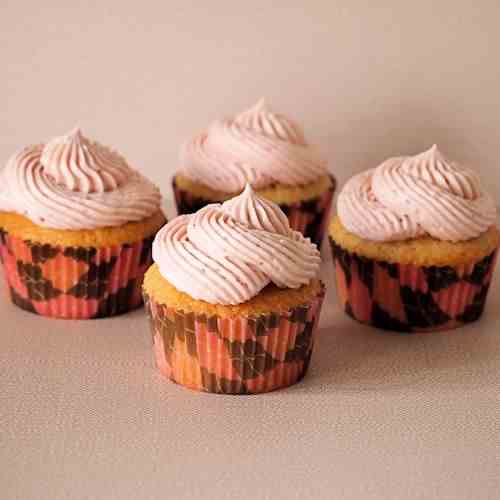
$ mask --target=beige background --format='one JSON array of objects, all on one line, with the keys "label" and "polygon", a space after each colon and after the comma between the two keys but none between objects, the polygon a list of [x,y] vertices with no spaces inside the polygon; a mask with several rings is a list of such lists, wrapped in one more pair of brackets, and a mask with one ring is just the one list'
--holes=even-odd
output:
[{"label": "beige background", "polygon": [[[148,332],[142,312],[111,320],[77,323],[44,320],[14,309],[4,299],[0,303],[0,491],[3,499],[274,498],[417,499],[497,499],[500,486],[500,347],[498,333],[500,290],[496,280],[485,319],[475,327],[432,336],[401,336],[378,333],[354,324],[338,311],[331,289],[312,372],[305,382],[290,390],[259,397],[217,397],[190,393],[163,380],[153,368]],[[437,142],[447,154],[480,170],[498,199],[500,195],[498,169],[500,5],[497,1],[324,1],[308,2],[254,1],[74,2],[0,0],[0,163],[15,149],[63,133],[78,123],[90,135],[121,150],[131,162],[161,184],[169,204],[169,177],[176,165],[178,144],[214,118],[238,112],[264,95],[275,108],[295,116],[329,157],[332,172],[342,181],[352,173],[375,165],[389,155],[417,152]],[[332,265],[325,263],[325,276],[330,282]]]}]

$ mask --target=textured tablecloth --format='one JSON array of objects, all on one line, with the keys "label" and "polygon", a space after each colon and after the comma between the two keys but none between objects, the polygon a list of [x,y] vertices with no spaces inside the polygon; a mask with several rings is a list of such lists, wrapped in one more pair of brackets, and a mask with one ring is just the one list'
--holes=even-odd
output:
[{"label": "textured tablecloth", "polygon": [[[386,333],[360,326],[342,314],[336,304],[333,286],[329,291],[311,371],[302,383],[283,391],[257,396],[225,396],[198,394],[168,382],[154,368],[147,322],[143,310],[113,319],[79,322],[47,320],[13,308],[5,299],[0,304],[1,329],[0,394],[0,481],[3,499],[57,499],[270,498],[498,499],[500,483],[500,292],[496,279],[486,314],[478,324],[454,331],[428,335],[405,335]],[[333,274],[330,261],[324,264],[324,276],[331,283]]]}]

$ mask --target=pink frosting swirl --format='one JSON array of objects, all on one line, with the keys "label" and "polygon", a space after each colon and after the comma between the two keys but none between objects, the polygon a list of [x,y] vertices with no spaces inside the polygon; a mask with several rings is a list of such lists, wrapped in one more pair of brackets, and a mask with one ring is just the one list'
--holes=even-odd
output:
[{"label": "pink frosting swirl", "polygon": [[345,185],[338,199],[338,214],[344,226],[351,232],[365,239],[376,241],[389,241],[409,239],[428,234],[437,239],[451,241],[461,241],[476,238],[496,222],[496,209],[494,201],[482,188],[479,179],[473,172],[445,159],[435,145],[429,150],[415,156],[389,159],[378,167],[352,177]]},{"label": "pink frosting swirl", "polygon": [[45,145],[40,160],[46,174],[52,177],[56,183],[70,190],[85,193],[101,193],[114,190],[124,184],[131,171],[123,157],[117,153],[98,143],[90,141],[82,135],[80,129],[76,128],[68,134],[54,139]]},{"label": "pink frosting swirl", "polygon": [[30,146],[12,156],[5,167],[0,172],[0,210],[16,212],[29,218],[38,225],[51,228],[74,230],[123,225],[128,222],[143,220],[160,209],[161,197],[159,190],[152,183],[130,167],[120,155],[97,143],[90,141],[83,136],[78,128],[66,135],[53,140],[44,145]]},{"label": "pink frosting swirl", "polygon": [[179,290],[188,294],[193,298],[211,303],[224,305],[244,303],[255,296],[267,285],[272,282],[281,288],[297,288],[310,282],[317,274],[320,263],[320,256],[316,246],[298,232],[290,229],[287,218],[276,204],[262,199],[247,185],[241,195],[223,204],[208,205],[195,214],[177,217],[159,231],[153,244],[153,257],[163,277]]},{"label": "pink frosting swirl", "polygon": [[300,127],[291,120],[280,114],[271,112],[262,99],[255,106],[232,119],[220,120],[215,122],[205,131],[197,136],[182,148],[180,157],[182,174],[195,181],[224,192],[240,192],[248,182],[255,188],[262,188],[273,183],[281,183],[287,185],[300,185],[312,182],[327,173],[326,162],[316,149],[307,143]]}]

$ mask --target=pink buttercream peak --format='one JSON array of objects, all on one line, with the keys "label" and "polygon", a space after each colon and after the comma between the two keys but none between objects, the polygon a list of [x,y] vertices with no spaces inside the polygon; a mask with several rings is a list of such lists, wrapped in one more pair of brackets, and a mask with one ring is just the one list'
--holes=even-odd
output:
[{"label": "pink buttercream peak", "polygon": [[261,98],[258,102],[246,110],[237,115],[234,120],[235,123],[248,124],[248,120],[255,116],[259,114],[265,113],[269,113],[270,110],[266,102],[265,98]]},{"label": "pink buttercream peak", "polygon": [[69,132],[64,136],[61,136],[66,139],[67,142],[75,142],[79,143],[83,141],[83,134],[80,127],[76,126]]},{"label": "pink buttercream peak", "polygon": [[341,221],[348,230],[367,240],[382,241],[401,240],[418,237],[426,234],[440,240],[461,241],[476,238],[496,222],[496,210],[494,201],[483,189],[475,173],[448,160],[439,150],[436,144],[429,149],[414,156],[391,158],[378,167],[352,177],[345,185],[338,198],[338,211]]},{"label": "pink buttercream peak", "polygon": [[225,192],[240,192],[248,181],[255,188],[262,188],[273,183],[279,183],[287,185],[303,185],[314,181],[327,173],[325,160],[314,147],[308,144],[301,127],[292,120],[279,113],[271,111],[262,98],[257,104],[234,118],[216,121],[205,131],[186,144],[181,151],[182,174],[197,182]]},{"label": "pink buttercream peak", "polygon": [[291,232],[288,218],[279,207],[278,205],[256,194],[249,183],[247,183],[243,192],[238,196],[225,202],[222,206],[224,210],[228,213],[236,220],[254,229],[263,229],[288,236]]},{"label": "pink buttercream peak", "polygon": [[272,112],[263,97],[253,106],[240,114],[234,119],[234,123],[263,134],[271,137],[295,144],[306,146],[306,140],[300,127],[292,121],[281,114]]},{"label": "pink buttercream peak", "polygon": [[41,155],[41,162],[47,175],[51,176],[57,184],[61,185],[73,191],[88,193],[111,191],[122,185],[126,180],[130,172],[130,168],[122,156],[97,142],[92,142],[84,136],[79,128],[75,128],[67,134],[53,139],[46,144]]},{"label": "pink buttercream peak", "polygon": [[153,257],[163,277],[178,289],[199,300],[222,305],[245,303],[271,282],[281,288],[297,288],[309,283],[317,274],[320,263],[320,256],[316,246],[297,232],[290,229],[286,216],[277,205],[256,195],[248,184],[242,194],[222,204],[210,204],[194,214],[175,218],[158,233],[153,244]]},{"label": "pink buttercream peak", "polygon": [[34,222],[50,228],[78,230],[120,225],[133,221],[141,220],[151,215],[159,209],[161,201],[159,190],[150,182],[129,166],[121,155],[96,142],[92,142],[83,135],[80,129],[76,127],[65,135],[52,139],[44,145],[31,146],[24,149],[11,157],[4,169],[0,171],[0,182],[6,187],[0,198],[0,210],[14,211],[28,217]]}]

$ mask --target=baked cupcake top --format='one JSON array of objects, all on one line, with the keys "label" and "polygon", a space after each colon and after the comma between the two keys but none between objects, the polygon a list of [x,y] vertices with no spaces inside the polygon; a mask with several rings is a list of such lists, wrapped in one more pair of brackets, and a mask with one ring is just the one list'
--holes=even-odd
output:
[{"label": "baked cupcake top", "polygon": [[181,149],[180,159],[181,167],[180,174],[215,190],[231,193],[240,192],[248,182],[257,190],[276,183],[287,185],[304,185],[315,181],[327,173],[326,161],[313,146],[306,141],[303,131],[295,122],[281,114],[270,111],[265,102],[261,100],[253,107],[235,117],[216,121],[203,132],[185,144]]},{"label": "baked cupcake top", "polygon": [[130,167],[120,154],[104,146],[85,137],[78,128],[65,135],[55,138],[45,144],[29,146],[12,156],[0,173],[0,211],[19,213],[41,227],[69,230],[94,229],[103,227],[120,226],[126,223],[143,220],[152,215],[160,209],[161,195],[157,187],[138,172]]},{"label": "baked cupcake top", "polygon": [[404,240],[425,236],[429,236],[438,240],[455,242],[473,239],[484,233],[496,222],[496,207],[493,199],[482,187],[478,177],[474,172],[446,159],[434,144],[429,150],[415,156],[398,157],[389,159],[376,168],[365,171],[353,177],[345,184],[338,198],[338,215],[343,226],[352,233],[367,240],[382,242]]},{"label": "baked cupcake top", "polygon": [[317,274],[320,263],[320,255],[316,246],[298,232],[290,229],[288,219],[277,205],[256,195],[248,183],[242,194],[222,204],[210,204],[194,214],[177,217],[159,231],[153,243],[153,258],[159,268],[161,275],[179,291],[186,293],[195,299],[222,305],[240,304],[249,300],[271,283],[281,288],[298,288],[309,283]]}]

